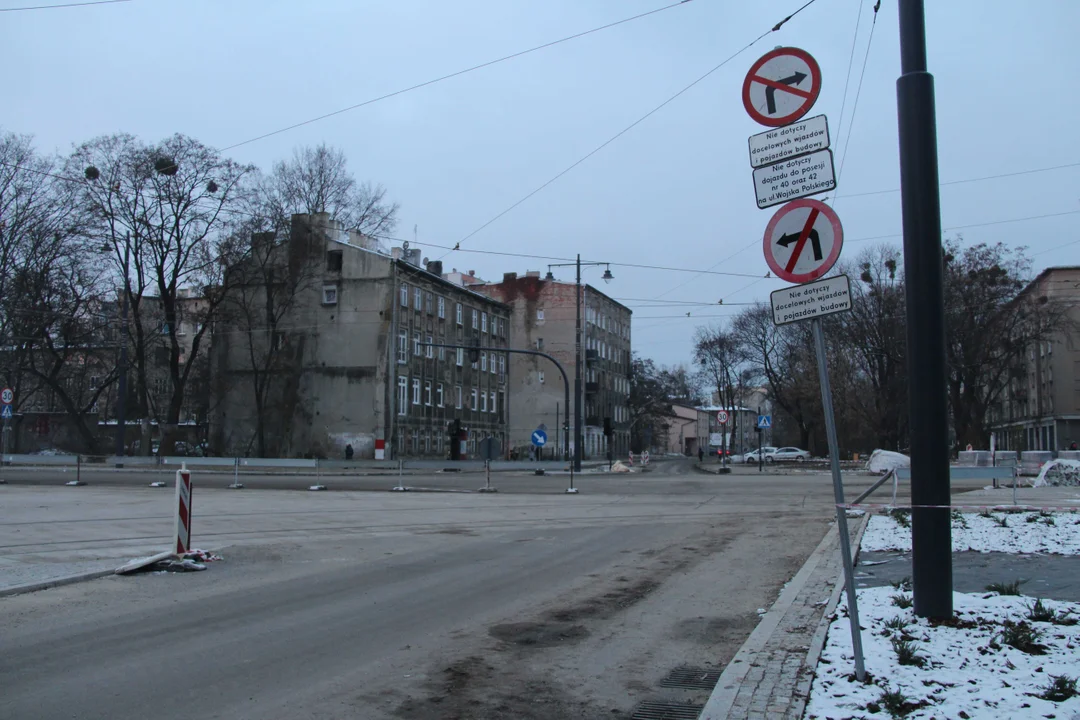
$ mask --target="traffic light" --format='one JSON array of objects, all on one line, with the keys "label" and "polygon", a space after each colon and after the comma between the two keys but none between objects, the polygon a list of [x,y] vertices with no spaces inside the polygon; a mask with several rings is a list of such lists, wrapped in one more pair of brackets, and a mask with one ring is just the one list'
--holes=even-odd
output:
[{"label": "traffic light", "polygon": [[610,437],[613,433],[613,429],[611,419],[610,417],[604,417],[603,431],[604,435]]}]

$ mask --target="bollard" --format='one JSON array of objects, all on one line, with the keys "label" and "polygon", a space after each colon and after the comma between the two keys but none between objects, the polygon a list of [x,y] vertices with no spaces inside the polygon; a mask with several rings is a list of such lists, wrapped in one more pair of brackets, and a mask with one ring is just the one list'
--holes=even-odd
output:
[{"label": "bollard", "polygon": [[190,541],[192,510],[192,488],[190,471],[186,467],[186,463],[182,463],[182,468],[176,472],[176,491],[177,505],[175,553],[182,556],[190,550]]},{"label": "bollard", "polygon": [[227,487],[230,489],[244,489],[244,484],[240,483],[238,477],[238,469],[240,464],[240,460],[238,457],[234,459],[234,482]]},{"label": "bollard", "polygon": [[407,490],[407,489],[403,484],[402,476],[403,462],[399,457],[398,462],[398,485],[391,489],[394,491],[403,492]]}]

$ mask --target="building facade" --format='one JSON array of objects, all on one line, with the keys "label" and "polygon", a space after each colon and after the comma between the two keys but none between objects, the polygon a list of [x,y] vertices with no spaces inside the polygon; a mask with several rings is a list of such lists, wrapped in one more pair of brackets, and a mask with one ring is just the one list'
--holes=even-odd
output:
[{"label": "building facade", "polygon": [[[501,282],[470,286],[511,307],[511,347],[540,351],[553,357],[564,367],[570,387],[570,409],[566,408],[565,387],[559,371],[545,357],[514,354],[510,356],[510,447],[519,458],[529,454],[533,430],[546,427],[548,442],[544,452],[553,458],[567,455],[562,429],[569,415],[572,446],[575,372],[580,362],[582,370],[581,400],[583,421],[583,458],[604,458],[609,449],[617,459],[630,450],[629,378],[631,369],[631,310],[591,286],[581,285],[582,339],[579,358],[575,351],[577,284],[542,278],[536,270],[522,276],[507,272]],[[604,433],[605,418],[609,418],[612,432],[610,443]]]},{"label": "building facade", "polygon": [[1066,324],[1048,340],[1029,347],[1023,362],[1000,401],[990,409],[991,429],[995,433],[998,450],[1065,450],[1074,442],[1080,443],[1080,337],[1076,334],[1080,325],[1080,267],[1050,267],[1039,274],[1019,295],[1017,302],[1035,302],[1037,307],[1047,307],[1047,313],[1065,313]]},{"label": "building facade", "polygon": [[[343,231],[324,214],[294,216],[288,239],[265,239],[233,270],[243,277],[232,283],[229,318],[214,328],[212,374],[222,402],[212,415],[211,442],[221,453],[297,457],[344,457],[350,447],[355,458],[396,457],[475,458],[479,440],[494,435],[504,447],[509,405],[505,349],[509,335],[509,308],[492,299],[443,279],[437,262],[422,269],[418,251],[400,248],[387,255],[365,236]],[[434,345],[475,345],[475,352]]]}]

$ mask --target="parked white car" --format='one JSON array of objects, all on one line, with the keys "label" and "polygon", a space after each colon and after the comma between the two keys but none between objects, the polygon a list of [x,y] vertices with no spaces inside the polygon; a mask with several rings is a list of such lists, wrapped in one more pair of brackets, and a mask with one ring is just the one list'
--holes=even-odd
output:
[{"label": "parked white car", "polygon": [[[759,450],[756,449],[746,453],[743,458],[745,463],[759,463]],[[766,456],[778,450],[778,448],[773,446],[765,446],[760,449],[761,456]]]},{"label": "parked white car", "polygon": [[811,455],[808,451],[793,447],[782,447],[766,455],[764,459],[766,463],[775,462],[786,462],[793,461],[802,462],[811,459]]}]

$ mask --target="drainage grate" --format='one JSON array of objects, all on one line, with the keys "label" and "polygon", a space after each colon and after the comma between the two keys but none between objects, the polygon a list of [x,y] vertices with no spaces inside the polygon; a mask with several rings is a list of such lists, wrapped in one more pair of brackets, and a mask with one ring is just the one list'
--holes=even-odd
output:
[{"label": "drainage grate", "polygon": [[718,669],[712,669],[688,667],[680,667],[675,669],[658,684],[663,687],[710,690],[714,688],[720,676],[722,671]]},{"label": "drainage grate", "polygon": [[645,701],[640,704],[631,716],[631,720],[698,720],[704,706],[700,705],[669,702],[663,701]]}]

